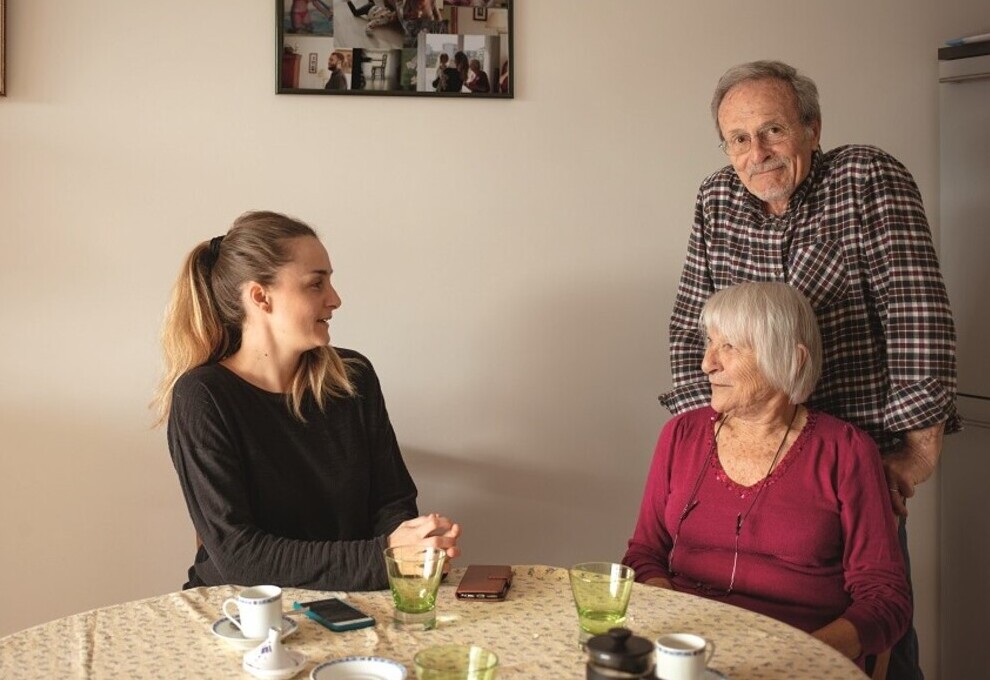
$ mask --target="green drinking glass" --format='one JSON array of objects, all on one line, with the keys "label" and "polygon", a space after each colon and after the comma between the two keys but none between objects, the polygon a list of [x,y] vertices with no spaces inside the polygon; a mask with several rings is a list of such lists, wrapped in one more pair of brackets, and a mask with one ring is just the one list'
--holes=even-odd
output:
[{"label": "green drinking glass", "polygon": [[436,601],[446,555],[444,550],[430,547],[412,546],[400,546],[386,549],[384,553],[389,584],[393,601],[393,621],[398,627],[428,630],[436,628]]},{"label": "green drinking glass", "polygon": [[575,565],[569,570],[570,582],[579,620],[580,632],[579,639],[582,644],[593,636],[607,633],[609,629],[624,626],[635,574],[633,569],[624,565],[606,562],[587,562]]},{"label": "green drinking glass", "polygon": [[414,656],[415,673],[418,680],[492,680],[495,676],[498,660],[495,653],[476,645],[464,645],[450,644],[430,647],[419,652]]}]

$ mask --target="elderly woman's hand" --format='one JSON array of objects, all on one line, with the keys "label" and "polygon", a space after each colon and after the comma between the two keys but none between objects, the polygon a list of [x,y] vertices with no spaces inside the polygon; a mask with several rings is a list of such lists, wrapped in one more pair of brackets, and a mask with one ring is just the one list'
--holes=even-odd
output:
[{"label": "elderly woman's hand", "polygon": [[673,589],[672,582],[668,579],[661,577],[653,577],[645,580],[645,585],[649,585],[666,589]]},{"label": "elderly woman's hand", "polygon": [[908,513],[905,499],[913,497],[916,487],[928,479],[934,471],[941,451],[944,428],[944,423],[920,430],[907,432],[904,447],[900,450],[884,457],[884,465],[893,508],[896,514],[906,517]]}]

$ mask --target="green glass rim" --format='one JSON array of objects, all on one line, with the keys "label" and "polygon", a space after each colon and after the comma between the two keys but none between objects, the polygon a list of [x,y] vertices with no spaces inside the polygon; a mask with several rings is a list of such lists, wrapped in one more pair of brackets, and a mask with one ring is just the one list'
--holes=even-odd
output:
[{"label": "green glass rim", "polygon": [[622,579],[635,580],[635,571],[629,566],[611,562],[584,562],[573,565],[569,570],[569,574],[573,577],[580,578],[580,574],[584,573],[596,575],[611,576],[618,571],[618,578]]},{"label": "green glass rim", "polygon": [[498,666],[498,658],[495,652],[478,645],[447,644],[429,647],[416,653],[413,660],[417,667],[424,670],[446,672],[460,672],[480,673],[492,670]]}]

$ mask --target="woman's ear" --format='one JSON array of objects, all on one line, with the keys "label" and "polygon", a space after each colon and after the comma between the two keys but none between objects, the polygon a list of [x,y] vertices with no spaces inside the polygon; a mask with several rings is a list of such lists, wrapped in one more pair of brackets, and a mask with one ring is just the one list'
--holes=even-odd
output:
[{"label": "woman's ear", "polygon": [[259,309],[265,312],[271,311],[271,305],[268,294],[267,289],[259,283],[251,281],[245,286],[245,292],[246,302],[251,306]]},{"label": "woman's ear", "polygon": [[798,361],[797,365],[797,369],[800,370],[809,359],[809,353],[808,348],[804,345],[799,343],[796,348],[797,357]]}]

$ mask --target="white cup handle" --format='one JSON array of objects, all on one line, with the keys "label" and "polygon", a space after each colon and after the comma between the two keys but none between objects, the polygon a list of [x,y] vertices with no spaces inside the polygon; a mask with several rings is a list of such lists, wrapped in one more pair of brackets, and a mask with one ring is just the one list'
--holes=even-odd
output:
[{"label": "white cup handle", "polygon": [[715,653],[715,643],[712,641],[706,641],[706,650],[708,650],[706,654],[705,666],[707,667],[710,663]]},{"label": "white cup handle", "polygon": [[237,600],[233,598],[229,598],[224,601],[222,608],[223,612],[228,619],[243,633],[243,630],[237,618],[227,610],[229,605],[237,606]]}]

